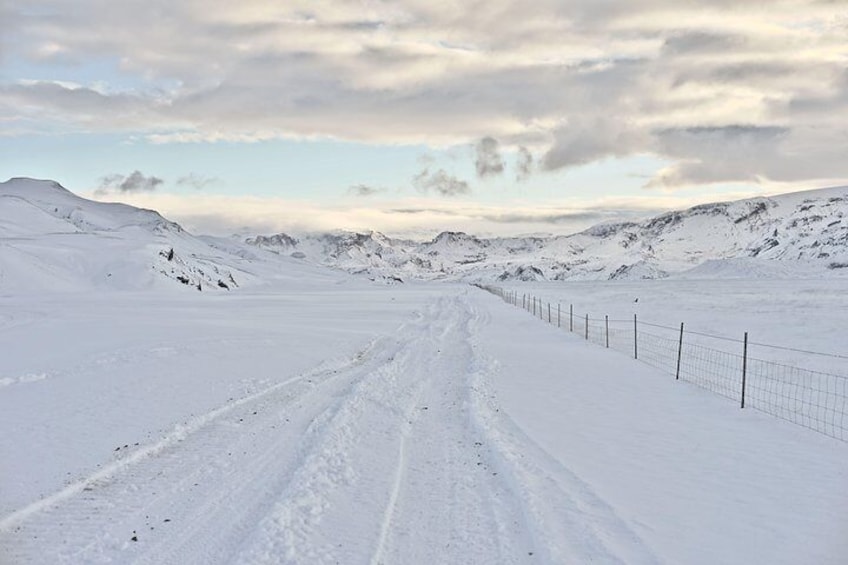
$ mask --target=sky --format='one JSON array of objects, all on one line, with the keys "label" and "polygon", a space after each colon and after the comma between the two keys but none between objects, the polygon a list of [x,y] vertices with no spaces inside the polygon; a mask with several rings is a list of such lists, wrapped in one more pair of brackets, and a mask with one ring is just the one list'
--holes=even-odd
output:
[{"label": "sky", "polygon": [[0,0],[0,177],[48,178],[85,197],[153,208],[195,232],[216,234],[375,229],[393,235],[427,237],[446,229],[489,235],[572,232],[600,222],[628,220],[705,202],[848,184],[848,0],[750,1],[628,0],[440,1],[96,0]]}]

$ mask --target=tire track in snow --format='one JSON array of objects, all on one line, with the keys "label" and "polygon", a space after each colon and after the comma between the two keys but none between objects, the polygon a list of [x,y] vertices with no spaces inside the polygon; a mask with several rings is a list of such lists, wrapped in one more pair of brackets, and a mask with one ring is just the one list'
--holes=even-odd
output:
[{"label": "tire track in snow", "polygon": [[408,325],[405,332],[396,335],[400,344],[395,354],[370,374],[358,381],[321,416],[320,427],[303,443],[306,450],[285,491],[242,548],[235,563],[346,563],[368,562],[369,539],[380,539],[380,528],[389,526],[379,521],[391,516],[390,505],[381,502],[391,498],[392,482],[403,476],[403,465],[392,460],[391,453],[401,453],[404,429],[411,424],[421,385],[408,371],[410,357],[425,331],[431,326],[437,313],[430,307],[422,322]]},{"label": "tire track in snow", "polygon": [[508,487],[481,459],[482,436],[470,425],[468,394],[468,368],[473,358],[468,331],[469,310],[463,298],[455,297],[442,303],[441,324],[431,329],[431,347],[420,370],[428,376],[427,385],[421,396],[421,412],[409,429],[406,445],[415,447],[404,454],[402,481],[392,490],[390,527],[384,529],[371,563],[517,563],[532,559],[534,543],[522,519],[521,506]]},{"label": "tire track in snow", "polygon": [[521,518],[520,507],[498,478],[479,465],[474,432],[469,424],[468,404],[464,399],[468,383],[466,369],[470,356],[465,330],[469,312],[456,296],[442,298],[428,308],[424,321],[398,338],[404,343],[393,358],[357,383],[325,416],[319,433],[303,443],[309,449],[278,501],[238,552],[235,563],[476,563],[512,563],[527,559],[530,545]]},{"label": "tire track in snow", "polygon": [[[588,484],[526,435],[510,416],[500,408],[488,377],[497,371],[497,362],[479,353],[480,348],[473,327],[469,334],[476,353],[471,372],[470,398],[474,425],[487,437],[492,448],[489,453],[492,464],[506,480],[512,484],[515,495],[522,501],[528,526],[535,530],[535,538],[541,542],[539,547],[543,561],[554,563],[580,563],[598,561],[606,563],[639,563],[652,564],[660,562],[647,545]],[[471,326],[488,323],[488,316],[469,304],[473,312]]]},{"label": "tire track in snow", "polygon": [[73,563],[115,562],[132,563],[471,563],[656,562],[649,550],[592,488],[531,440],[498,406],[488,381],[498,365],[482,354],[476,328],[487,322],[486,315],[462,294],[441,297],[421,316],[344,363],[330,363],[194,419],[161,441],[141,449],[46,499],[0,520],[0,562]]},{"label": "tire track in snow", "polygon": [[[93,562],[117,551],[121,552],[138,547],[128,544],[132,529],[128,526],[123,537],[111,539],[116,528],[105,528],[107,533],[100,535],[106,521],[119,524],[126,521],[142,522],[139,511],[157,506],[169,508],[167,497],[186,497],[180,477],[187,477],[192,488],[198,486],[193,481],[202,475],[201,469],[214,467],[219,461],[204,461],[206,452],[214,449],[227,451],[227,441],[234,441],[233,435],[243,433],[241,429],[246,416],[257,414],[259,407],[269,414],[264,431],[277,429],[284,418],[273,414],[274,409],[283,409],[309,395],[321,397],[319,408],[323,410],[324,387],[346,378],[355,379],[383,363],[396,346],[391,339],[375,340],[349,360],[324,362],[314,369],[218,408],[178,426],[163,438],[105,466],[100,470],[37,502],[20,509],[0,519],[0,556],[6,555],[16,562],[18,556],[21,562]],[[160,491],[152,493],[153,502],[137,502],[142,496],[139,490],[149,486]],[[40,540],[56,537],[57,524],[62,537],[49,545]],[[200,497],[189,497],[191,502],[202,505]],[[99,514],[103,514],[103,522],[93,518]],[[162,480],[172,480],[170,484],[162,484]],[[187,461],[196,465],[186,466]]]},{"label": "tire track in snow", "polygon": [[403,481],[406,468],[406,447],[411,426],[407,424],[402,424],[402,428],[398,450],[398,460],[388,503],[386,506],[380,528],[379,537],[376,548],[371,560],[371,565],[379,565],[383,563],[383,554],[385,550],[386,541],[390,533],[392,521],[396,508],[397,502]]}]

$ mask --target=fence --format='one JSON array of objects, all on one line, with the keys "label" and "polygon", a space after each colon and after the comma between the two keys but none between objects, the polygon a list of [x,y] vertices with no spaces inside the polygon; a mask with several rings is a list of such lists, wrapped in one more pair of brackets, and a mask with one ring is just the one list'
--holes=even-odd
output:
[{"label": "fence", "polygon": [[[588,314],[576,315],[572,304],[566,309],[560,304],[545,303],[540,298],[497,287],[477,285],[483,289],[549,323],[598,345],[625,353],[675,377],[738,402],[741,408],[753,408],[843,441],[848,441],[848,376],[810,370],[750,356],[747,331],[741,340],[685,330],[683,323],[677,328],[642,321],[634,314],[632,319],[589,318]],[[792,351],[843,359],[847,357],[761,344],[754,344],[760,347]],[[708,340],[719,340],[729,345],[724,350],[704,345]],[[727,351],[732,343],[733,351]]]}]

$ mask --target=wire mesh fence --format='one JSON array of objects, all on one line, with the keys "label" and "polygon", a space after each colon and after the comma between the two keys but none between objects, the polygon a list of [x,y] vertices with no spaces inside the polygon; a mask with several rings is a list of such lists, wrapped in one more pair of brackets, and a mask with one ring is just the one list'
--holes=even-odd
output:
[{"label": "wire mesh fence", "polygon": [[[845,361],[848,357],[802,350],[748,341],[748,334],[741,340],[686,330],[684,324],[674,328],[638,320],[636,316],[631,320],[592,318],[587,314],[577,315],[572,304],[565,309],[562,304],[543,301],[539,298],[492,286],[477,286],[528,312],[544,321],[594,344],[627,354],[675,377],[737,402],[744,408],[752,408],[843,441],[848,441],[848,376],[808,369],[750,356],[748,346],[757,346],[761,351],[781,349],[812,356],[826,356]],[[722,342],[722,347],[704,345],[709,341]]]}]

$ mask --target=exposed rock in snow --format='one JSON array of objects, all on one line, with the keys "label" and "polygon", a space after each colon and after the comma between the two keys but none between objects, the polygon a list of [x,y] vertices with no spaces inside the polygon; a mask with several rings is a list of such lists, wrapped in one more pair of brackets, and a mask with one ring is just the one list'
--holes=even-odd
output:
[{"label": "exposed rock in snow", "polygon": [[666,213],[640,223],[601,224],[571,236],[480,238],[461,232],[443,232],[426,243],[392,238],[378,232],[258,235],[245,241],[192,235],[156,212],[119,204],[94,202],[76,196],[53,181],[14,179],[0,185],[0,289],[69,290],[92,288],[141,289],[163,284],[172,288],[225,291],[251,284],[262,284],[291,275],[296,269],[332,267],[340,277],[342,271],[391,285],[410,280],[455,280],[472,282],[634,279],[671,277],[764,276],[848,276],[848,186],[732,202],[709,204]]},{"label": "exposed rock in snow", "polygon": [[[296,242],[294,248],[315,263],[354,272],[365,272],[376,277],[388,277],[401,274],[407,278],[479,281],[507,280],[589,280],[659,278],[692,272],[699,265],[712,262],[709,272],[736,272],[741,263],[733,263],[725,269],[717,269],[715,262],[747,259],[745,270],[750,273],[778,272],[822,276],[848,262],[848,187],[838,187],[763,198],[699,205],[686,210],[668,212],[640,223],[629,222],[597,225],[572,236],[542,237],[479,238],[462,232],[444,232],[424,243],[392,239],[378,233],[358,234],[311,235],[296,239],[287,235],[273,236]],[[794,266],[769,265],[775,261],[796,262]],[[763,267],[754,267],[752,261],[764,262]],[[265,246],[254,238],[248,243]]]}]

